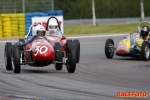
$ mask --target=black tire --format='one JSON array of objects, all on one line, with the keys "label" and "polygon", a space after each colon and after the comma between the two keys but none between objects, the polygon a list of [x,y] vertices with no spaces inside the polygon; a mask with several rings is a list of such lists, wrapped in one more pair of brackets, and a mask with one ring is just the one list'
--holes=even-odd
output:
[{"label": "black tire", "polygon": [[68,39],[66,43],[66,46],[73,44],[73,41],[70,39]]},{"label": "black tire", "polygon": [[79,63],[80,57],[80,43],[78,39],[74,39],[76,40],[73,40],[74,48],[75,46],[76,58],[76,63]]},{"label": "black tire", "polygon": [[114,55],[114,41],[111,39],[107,39],[106,43],[105,44],[105,54],[108,59],[112,59]]},{"label": "black tire", "polygon": [[71,44],[67,46],[67,56],[68,60],[66,64],[66,66],[69,74],[70,73],[74,73],[76,68],[76,57],[75,53],[74,46],[75,45]]},{"label": "black tire", "polygon": [[16,45],[14,45],[13,48],[13,59],[12,57],[13,61],[12,60],[13,72],[15,73],[20,73],[21,68],[20,61],[20,51],[18,46]]},{"label": "black tire", "polygon": [[11,61],[12,61],[11,57],[12,53],[12,46],[11,42],[7,42],[5,45],[4,57],[6,70],[12,70],[12,66]]},{"label": "black tire", "polygon": [[[62,62],[62,50],[61,46],[59,42],[56,42],[55,45],[55,51],[56,49],[55,56],[55,60],[61,62]],[[56,70],[62,70],[63,64],[61,63],[56,63],[55,66]]]},{"label": "black tire", "polygon": [[23,39],[19,39],[19,42],[21,42],[25,44],[25,40]]},{"label": "black tire", "polygon": [[141,48],[141,56],[143,61],[148,61],[149,59],[150,53],[150,49],[149,45],[147,41],[144,41]]}]

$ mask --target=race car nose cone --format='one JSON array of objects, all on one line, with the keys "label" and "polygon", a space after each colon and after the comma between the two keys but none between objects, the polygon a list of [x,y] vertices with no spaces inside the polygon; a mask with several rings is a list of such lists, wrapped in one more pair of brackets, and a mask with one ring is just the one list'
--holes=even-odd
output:
[{"label": "race car nose cone", "polygon": [[116,54],[129,54],[129,51],[126,45],[127,44],[120,44],[116,50],[116,52],[115,50]]},{"label": "race car nose cone", "polygon": [[40,44],[33,49],[32,51],[33,55],[32,55],[34,60],[41,62],[43,62],[52,61],[54,58],[54,51],[53,47],[49,44],[42,43]]}]

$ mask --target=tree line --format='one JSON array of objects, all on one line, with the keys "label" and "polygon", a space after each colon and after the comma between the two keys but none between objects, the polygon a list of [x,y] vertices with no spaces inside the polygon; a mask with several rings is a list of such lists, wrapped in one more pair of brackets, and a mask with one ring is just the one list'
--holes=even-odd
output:
[{"label": "tree line", "polygon": [[[95,2],[95,10],[96,18],[120,18],[135,17],[139,17],[141,16],[140,5],[140,0],[94,0]],[[70,19],[87,19],[92,18],[92,0],[53,0],[54,2],[54,10],[63,10],[65,20]],[[25,8],[25,12],[40,12],[49,11],[51,10],[52,0],[41,0],[43,1],[37,0],[24,0]],[[3,13],[11,13],[15,11],[17,12],[15,13],[22,13],[23,9],[23,4],[22,6],[23,0],[0,0],[0,14]],[[150,8],[149,3],[150,5],[150,0],[143,0],[145,16],[147,17],[150,16]]]},{"label": "tree line", "polygon": [[[140,5],[140,0],[95,0],[95,10],[96,18],[120,18],[135,17],[139,17],[141,16]],[[55,10],[62,9],[64,13],[64,18],[67,19],[85,19],[92,18],[92,0],[54,0],[55,8]],[[150,0],[143,0],[145,16],[150,16],[150,8],[149,3],[150,5]]]}]

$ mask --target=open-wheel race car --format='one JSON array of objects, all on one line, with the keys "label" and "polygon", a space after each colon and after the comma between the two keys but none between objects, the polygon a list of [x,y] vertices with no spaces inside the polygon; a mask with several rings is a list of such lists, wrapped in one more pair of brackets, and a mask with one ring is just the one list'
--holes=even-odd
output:
[{"label": "open-wheel race car", "polygon": [[124,56],[139,57],[143,57],[141,58],[145,61],[149,60],[150,54],[150,48],[148,40],[149,42],[149,31],[148,29],[147,36],[143,39],[141,36],[141,34],[142,28],[147,29],[145,28],[149,28],[150,24],[150,22],[148,21],[143,21],[138,24],[136,28],[136,32],[131,33],[126,37],[123,38],[123,41],[122,39],[116,47],[113,40],[114,39],[107,39],[105,45],[105,54],[108,59],[112,59],[114,55],[114,53],[118,56]]},{"label": "open-wheel race car", "polygon": [[[67,46],[71,44],[75,47],[74,48],[76,55],[76,63],[79,63],[80,59],[80,41],[77,39],[71,40],[73,39],[67,39],[66,36],[65,37],[61,31],[60,24],[57,18],[55,17],[50,17],[47,21],[46,29],[47,31],[46,36],[51,42],[50,43],[54,46],[55,43],[58,42],[59,42],[62,48],[62,52],[64,52],[65,54]],[[58,26],[58,31],[54,31],[54,33],[52,28],[52,31],[49,27],[51,26]]]},{"label": "open-wheel race car", "polygon": [[6,70],[13,70],[14,73],[20,73],[21,69],[21,65],[27,65],[35,67],[40,67],[47,66],[54,63],[56,71],[57,70],[62,70],[63,64],[65,64],[69,73],[74,73],[76,68],[76,61],[77,63],[76,56],[76,50],[75,45],[79,46],[78,49],[79,54],[80,52],[80,42],[78,45],[73,42],[70,40],[66,40],[66,42],[62,41],[66,39],[65,35],[58,39],[57,37],[57,41],[52,41],[51,37],[48,38],[50,38],[50,42],[46,37],[48,36],[33,39],[31,43],[27,44],[27,45],[25,44],[28,38],[31,31],[36,25],[31,25],[28,33],[25,37],[25,39],[19,39],[19,41],[13,44],[10,42],[6,42],[5,47],[4,54],[4,58],[5,62]]}]

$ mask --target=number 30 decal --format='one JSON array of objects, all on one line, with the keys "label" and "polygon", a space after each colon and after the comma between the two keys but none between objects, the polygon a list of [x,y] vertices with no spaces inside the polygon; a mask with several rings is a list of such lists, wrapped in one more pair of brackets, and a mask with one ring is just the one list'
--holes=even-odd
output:
[{"label": "number 30 decal", "polygon": [[[36,46],[36,50],[35,48],[36,54],[35,52],[34,56],[37,56],[38,53],[43,54],[47,52],[48,48],[45,46]],[[44,51],[41,50],[44,49]]]}]

